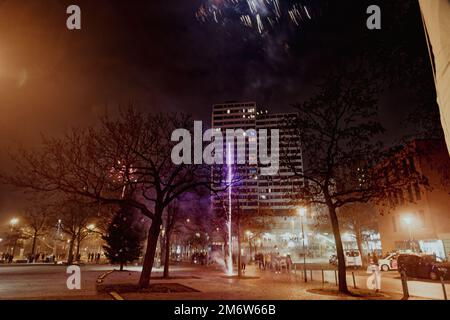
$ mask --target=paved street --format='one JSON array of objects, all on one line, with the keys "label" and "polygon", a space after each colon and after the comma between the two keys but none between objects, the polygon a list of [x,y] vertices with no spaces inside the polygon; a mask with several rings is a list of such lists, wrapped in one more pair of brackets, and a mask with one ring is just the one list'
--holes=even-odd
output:
[{"label": "paved street", "polygon": [[[334,287],[335,281],[335,275],[333,270],[324,271],[325,284],[322,284],[322,272],[319,265],[312,272],[314,282],[309,281],[312,273],[308,270],[308,284],[304,283],[301,272],[277,274],[268,271],[262,272],[251,266],[247,272],[246,276],[254,276],[259,278],[241,280],[225,278],[221,270],[196,266],[185,265],[172,267],[171,275],[176,279],[168,280],[157,279],[153,281],[178,283],[195,289],[200,292],[171,294],[124,294],[124,298],[129,299],[273,299],[333,299],[337,297],[312,294],[306,290],[315,288]],[[98,277],[114,267],[106,265],[92,265],[82,266],[81,290],[68,290],[66,285],[67,275],[65,266],[43,265],[32,266],[28,265],[0,266],[0,299],[112,299],[107,293],[96,293],[96,281]],[[444,299],[441,284],[429,281],[416,281],[410,280],[409,285],[410,295],[417,298],[436,299]],[[392,299],[400,299],[402,291],[401,283],[397,271],[382,273],[382,292]],[[139,276],[140,267],[128,267],[129,272],[113,273],[106,278],[105,283],[136,283]],[[363,271],[355,271],[356,286],[365,290],[368,275]],[[348,278],[349,287],[353,286],[352,275],[349,271]],[[155,269],[154,278],[161,276],[161,269]],[[446,288],[450,293],[450,283],[446,283]]]},{"label": "paved street", "polygon": [[110,270],[112,266],[88,266],[82,267],[81,290],[68,290],[66,283],[68,276],[65,266],[45,265],[34,266],[24,265],[18,266],[0,266],[0,299],[109,299],[109,295],[98,295],[96,291],[96,280],[98,276],[105,272],[105,270]]}]

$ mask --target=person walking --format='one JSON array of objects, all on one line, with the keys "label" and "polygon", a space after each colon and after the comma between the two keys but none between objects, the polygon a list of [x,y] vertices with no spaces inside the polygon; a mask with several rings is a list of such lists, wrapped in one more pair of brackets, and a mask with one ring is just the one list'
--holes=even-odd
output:
[{"label": "person walking", "polygon": [[272,255],[273,254],[269,253],[267,255],[266,253],[265,260],[265,270],[267,269],[271,270],[272,268]]},{"label": "person walking", "polygon": [[291,273],[293,261],[292,263],[291,255],[290,257],[289,253],[286,257],[286,264],[287,272],[290,273]]},{"label": "person walking", "polygon": [[248,259],[249,261],[248,255],[245,253],[244,253],[241,258],[241,269],[244,274],[246,270],[246,266],[248,263]]}]

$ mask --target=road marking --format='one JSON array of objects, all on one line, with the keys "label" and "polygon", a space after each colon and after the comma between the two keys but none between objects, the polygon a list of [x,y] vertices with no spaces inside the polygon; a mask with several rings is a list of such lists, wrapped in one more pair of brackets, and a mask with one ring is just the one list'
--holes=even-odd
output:
[{"label": "road marking", "polygon": [[109,271],[103,274],[98,277],[96,282],[98,283],[102,283],[105,277],[114,272],[114,270],[110,271]]},{"label": "road marking", "polygon": [[114,291],[108,293],[116,300],[126,300],[116,292]]}]

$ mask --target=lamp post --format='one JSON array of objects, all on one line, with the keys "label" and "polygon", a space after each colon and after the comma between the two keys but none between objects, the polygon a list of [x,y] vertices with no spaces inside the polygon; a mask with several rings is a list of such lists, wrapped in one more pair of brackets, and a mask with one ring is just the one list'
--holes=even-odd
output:
[{"label": "lamp post", "polygon": [[58,219],[57,224],[57,226],[55,234],[53,244],[54,242],[53,249],[53,255],[52,262],[56,262],[57,252],[58,247],[57,249],[58,242],[57,244],[58,238],[59,236],[60,238],[60,232],[62,221],[61,219]]},{"label": "lamp post", "polygon": [[306,253],[305,242],[304,223],[304,218],[306,215],[306,208],[302,207],[298,209],[298,212],[300,216],[301,220],[302,239],[303,249],[303,261],[304,277],[304,281],[307,282],[306,260]]},{"label": "lamp post", "polygon": [[[19,219],[17,218],[13,218],[10,220],[11,232],[12,234],[15,230],[16,225],[19,223]],[[18,240],[18,235],[14,235],[14,244],[12,250],[12,258],[14,259],[16,248]]]}]

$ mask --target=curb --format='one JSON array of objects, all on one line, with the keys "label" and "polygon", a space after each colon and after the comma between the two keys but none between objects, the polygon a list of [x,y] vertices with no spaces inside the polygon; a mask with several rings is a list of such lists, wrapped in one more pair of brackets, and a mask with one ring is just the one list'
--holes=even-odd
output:
[{"label": "curb", "polygon": [[98,277],[96,282],[99,284],[103,283],[104,279],[110,274],[114,272],[114,270],[110,270],[112,271],[109,271],[103,274]]},{"label": "curb", "polygon": [[[96,281],[98,283],[96,284],[101,284],[108,275],[112,274],[115,270],[111,270],[99,276]],[[109,295],[115,300],[121,301],[124,300],[126,300],[115,291],[111,291],[110,293],[109,291]]]}]

